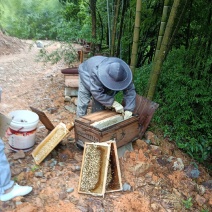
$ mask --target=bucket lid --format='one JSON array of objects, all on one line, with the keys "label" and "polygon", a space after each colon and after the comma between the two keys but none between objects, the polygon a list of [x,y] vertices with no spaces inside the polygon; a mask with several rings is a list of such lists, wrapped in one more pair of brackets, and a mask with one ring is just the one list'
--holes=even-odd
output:
[{"label": "bucket lid", "polygon": [[38,122],[39,118],[37,114],[31,111],[27,110],[15,110],[17,111],[13,111],[9,113],[9,116],[12,120],[12,122],[17,123],[23,123],[21,124],[27,123],[31,123]]}]

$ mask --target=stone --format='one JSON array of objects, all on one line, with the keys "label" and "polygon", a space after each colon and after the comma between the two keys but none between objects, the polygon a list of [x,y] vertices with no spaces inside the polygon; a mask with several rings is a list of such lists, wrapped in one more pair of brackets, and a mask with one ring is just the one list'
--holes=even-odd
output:
[{"label": "stone", "polygon": [[146,140],[150,140],[151,142],[151,144],[155,145],[159,145],[160,143],[159,138],[153,133],[149,131],[148,130],[145,134],[145,138]]},{"label": "stone", "polygon": [[82,170],[81,169],[81,167],[77,165],[73,165],[72,164],[71,169],[73,172],[78,171]]},{"label": "stone", "polygon": [[184,165],[182,159],[181,158],[177,158],[177,161],[174,162],[173,169],[176,170],[183,170],[184,169]]},{"label": "stone", "polygon": [[150,149],[153,155],[157,156],[161,155],[162,152],[159,146],[151,145],[150,144]]},{"label": "stone", "polygon": [[195,198],[195,199],[199,206],[201,206],[205,204],[206,200],[206,199],[198,194],[197,194]]},{"label": "stone", "polygon": [[44,45],[42,41],[36,41],[36,44],[37,48],[44,48]]},{"label": "stone", "polygon": [[202,185],[209,189],[212,189],[212,180],[208,180],[208,181],[202,183]]},{"label": "stone", "polygon": [[68,188],[66,192],[68,193],[72,193],[74,190],[74,188]]},{"label": "stone", "polygon": [[59,195],[59,199],[62,200],[63,200],[67,197],[67,193],[63,192],[62,191]]},{"label": "stone", "polygon": [[197,185],[197,190],[200,195],[204,195],[205,191],[205,187],[202,185]]},{"label": "stone", "polygon": [[44,176],[43,172],[35,172],[35,177],[43,177]]},{"label": "stone", "polygon": [[64,101],[67,102],[71,102],[72,98],[69,96],[65,96]]},{"label": "stone", "polygon": [[189,165],[189,166],[185,168],[185,172],[187,176],[193,179],[195,179],[199,177],[200,173],[201,172],[197,169],[199,168],[197,168],[192,164],[193,165]]},{"label": "stone", "polygon": [[130,191],[131,190],[131,186],[127,183],[124,183],[123,187],[123,191]]},{"label": "stone", "polygon": [[148,170],[150,165],[147,163],[141,162],[137,164],[136,164],[134,168],[134,175],[137,176],[138,176]]},{"label": "stone", "polygon": [[65,105],[65,109],[66,109],[72,113],[74,113],[75,115],[76,111],[76,106],[72,104],[71,105],[67,106],[69,105]]},{"label": "stone", "polygon": [[15,160],[25,158],[25,154],[23,150],[21,150],[17,151],[13,156],[14,161]]},{"label": "stone", "polygon": [[147,150],[148,148],[148,144],[143,140],[138,139],[137,141],[136,139],[136,145],[143,150]]}]

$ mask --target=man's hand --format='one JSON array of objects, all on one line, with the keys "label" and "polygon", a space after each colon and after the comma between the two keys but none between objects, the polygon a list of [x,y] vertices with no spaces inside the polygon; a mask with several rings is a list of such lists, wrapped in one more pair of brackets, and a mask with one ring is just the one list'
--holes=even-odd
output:
[{"label": "man's hand", "polygon": [[122,105],[116,101],[114,101],[112,106],[115,110],[117,113],[124,113],[124,110]]},{"label": "man's hand", "polygon": [[124,120],[129,119],[131,116],[132,118],[132,112],[130,111],[125,111],[124,114]]}]

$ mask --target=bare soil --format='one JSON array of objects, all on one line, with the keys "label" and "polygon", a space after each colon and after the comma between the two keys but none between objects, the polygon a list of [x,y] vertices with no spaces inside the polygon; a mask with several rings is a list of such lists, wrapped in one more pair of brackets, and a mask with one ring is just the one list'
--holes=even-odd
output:
[{"label": "bare soil", "polygon": [[[147,132],[144,138],[133,143],[134,151],[125,153],[124,157],[120,158],[120,164],[122,179],[122,183],[129,186],[129,188],[118,192],[106,193],[104,197],[97,197],[86,194],[78,194],[78,186],[80,173],[79,168],[82,162],[83,152],[76,147],[74,136],[74,129],[51,153],[38,167],[31,156],[32,151],[25,152],[25,156],[22,158],[14,159],[17,153],[10,150],[8,143],[8,139],[4,136],[6,154],[11,165],[12,177],[15,181],[22,185],[30,185],[34,188],[30,194],[24,197],[19,197],[7,202],[0,202],[0,211],[29,212],[55,212],[60,211],[69,212],[86,211],[90,212],[111,211],[137,211],[141,212],[156,211],[212,211],[212,202],[211,177],[205,168],[198,164],[199,176],[194,179],[188,177],[188,171],[186,172],[193,162],[188,156],[175,147],[175,145],[162,137],[151,132]],[[0,105],[0,112],[7,114],[12,111],[20,109],[26,110],[30,110],[30,106],[34,107],[44,112],[55,126],[61,122],[67,124],[75,120],[75,114],[71,113],[64,107],[70,103],[64,102],[64,77],[60,70],[67,67],[63,62],[53,65],[36,62],[36,57],[40,49],[35,45],[33,41],[25,40],[20,40],[0,33],[0,85],[3,89],[2,98]],[[36,135],[36,141],[34,148],[45,138],[48,132],[40,121]],[[48,48],[50,51],[58,47],[59,43],[52,43]],[[45,45],[50,44],[50,41],[42,41]],[[147,141],[152,141],[148,145]],[[180,158],[183,163],[180,163]]]}]

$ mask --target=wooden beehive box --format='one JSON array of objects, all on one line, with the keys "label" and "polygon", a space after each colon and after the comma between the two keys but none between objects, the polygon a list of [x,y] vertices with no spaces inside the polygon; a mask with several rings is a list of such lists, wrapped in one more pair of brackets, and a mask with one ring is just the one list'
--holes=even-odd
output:
[{"label": "wooden beehive box", "polygon": [[[104,196],[105,193],[110,192],[121,191],[122,189],[121,175],[117,151],[116,143],[113,139],[113,141],[109,141],[100,143],[85,143],[81,170],[79,183],[78,187],[78,191],[79,193],[90,194],[96,196]],[[100,152],[101,150],[101,155],[98,174],[99,175],[91,173],[95,168],[94,161],[96,158],[95,154],[88,151],[89,146],[90,147],[94,147],[95,146]],[[94,188],[89,190],[90,189],[86,190],[85,187],[89,187],[94,181],[95,183]],[[93,160],[88,154],[94,154]]]},{"label": "wooden beehive box", "polygon": [[[117,147],[120,147],[139,138],[142,138],[147,129],[156,109],[160,106],[158,104],[141,96],[136,95],[136,106],[133,112],[134,116],[126,120],[120,121],[119,123],[115,123],[110,126],[103,128],[97,129],[96,127],[97,125],[101,125],[101,121],[108,118],[111,119],[115,118],[118,114],[114,112],[110,111],[103,111],[94,113],[87,115],[75,120],[75,139],[83,145],[83,143],[88,142],[102,142],[115,139]],[[99,122],[96,126],[97,121]]]},{"label": "wooden beehive box", "polygon": [[117,117],[117,115],[120,116],[116,112],[108,111],[100,111],[102,112],[97,112],[87,115],[75,120],[75,137],[76,141],[81,141],[82,143],[89,142],[103,142],[115,139],[117,147],[118,147],[122,146],[131,141],[138,139],[140,128],[138,117],[135,116],[130,118],[126,120],[124,120],[107,127],[99,129],[95,127],[95,123],[100,123],[101,126],[101,121],[107,119],[112,119]]}]

